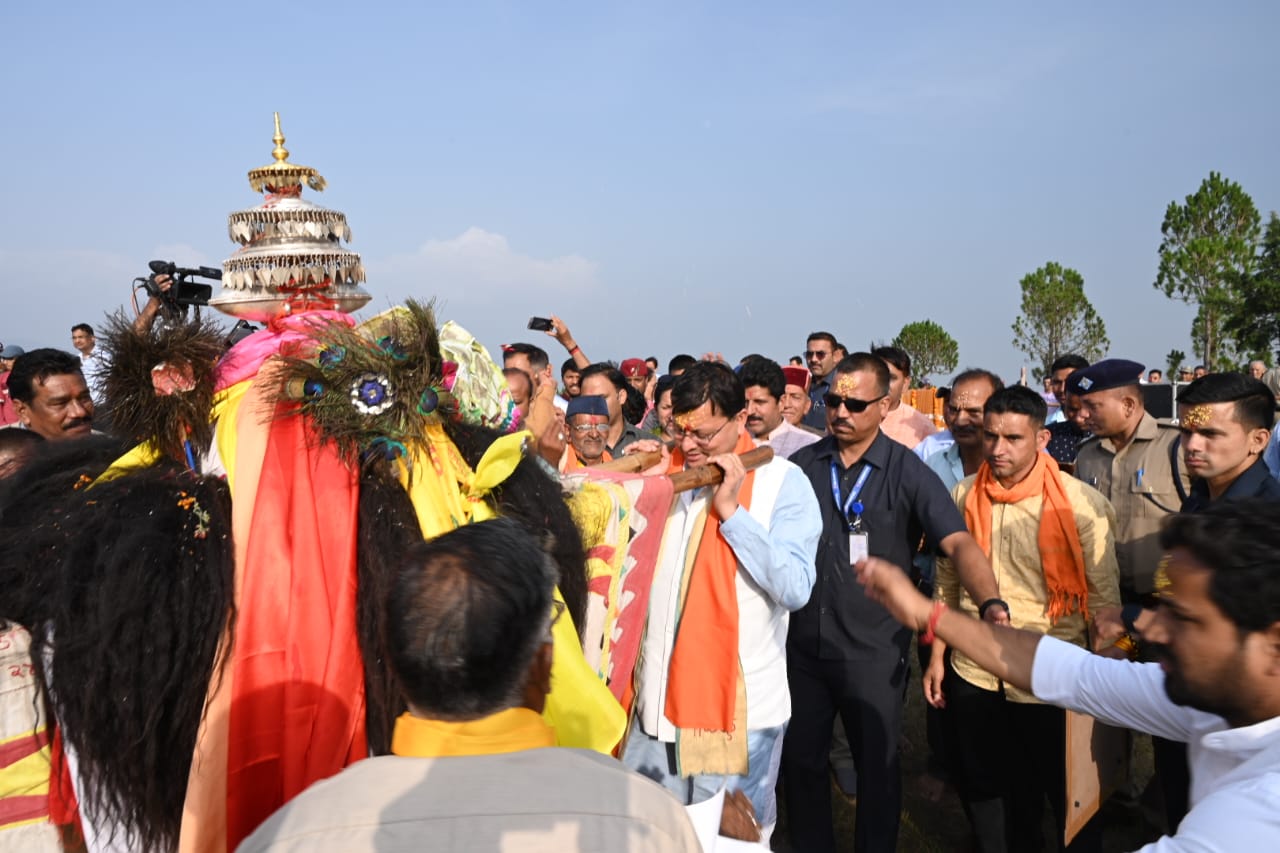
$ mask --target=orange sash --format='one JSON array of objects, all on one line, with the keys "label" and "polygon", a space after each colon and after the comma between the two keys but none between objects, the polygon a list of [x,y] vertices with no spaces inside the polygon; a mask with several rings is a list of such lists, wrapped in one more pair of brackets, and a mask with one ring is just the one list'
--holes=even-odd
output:
[{"label": "orange sash", "polygon": [[990,558],[992,542],[992,503],[1015,503],[1038,494],[1042,497],[1038,544],[1049,597],[1047,613],[1052,623],[1074,611],[1084,614],[1087,620],[1087,588],[1082,547],[1072,505],[1058,476],[1058,464],[1047,453],[1041,452],[1028,476],[1008,490],[997,482],[987,463],[982,464],[965,502],[964,513],[966,525],[985,554]]},{"label": "orange sash", "polygon": [[[679,614],[674,648],[670,664],[665,709],[666,715],[677,728],[728,732],[733,730],[739,673],[738,610],[736,594],[737,558],[720,531],[720,521],[708,505],[704,529],[688,583],[688,592]],[[749,509],[755,472],[748,471],[738,496],[741,512]],[[733,451],[740,455],[756,446],[744,428]],[[672,452],[671,469],[684,469],[683,455],[678,448]]]}]

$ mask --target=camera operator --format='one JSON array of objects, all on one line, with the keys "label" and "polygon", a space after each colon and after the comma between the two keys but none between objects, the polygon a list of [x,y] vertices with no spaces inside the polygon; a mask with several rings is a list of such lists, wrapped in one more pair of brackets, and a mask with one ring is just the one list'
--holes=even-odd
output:
[{"label": "camera operator", "polygon": [[161,273],[154,276],[154,281],[158,292],[150,295],[147,302],[134,321],[134,330],[140,334],[145,334],[149,332],[166,304],[164,295],[173,287],[173,280],[170,275]]}]

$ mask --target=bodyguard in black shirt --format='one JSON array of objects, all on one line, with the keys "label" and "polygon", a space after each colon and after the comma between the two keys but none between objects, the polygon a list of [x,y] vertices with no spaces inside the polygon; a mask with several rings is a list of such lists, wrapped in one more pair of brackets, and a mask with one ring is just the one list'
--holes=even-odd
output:
[{"label": "bodyguard in black shirt", "polygon": [[854,353],[836,365],[825,401],[830,436],[796,452],[790,460],[807,474],[820,503],[824,527],[817,554],[817,581],[808,605],[791,615],[788,639],[788,673],[793,709],[783,748],[789,830],[794,848],[809,853],[835,851],[827,761],[834,716],[841,714],[859,777],[855,849],[863,853],[895,850],[901,804],[901,779],[898,750],[910,634],[884,608],[867,598],[854,576],[850,563],[867,554],[907,567],[921,540],[952,558],[973,600],[984,602],[987,620],[1008,622],[989,561],[965,528],[964,521],[941,480],[909,450],[880,433],[880,424],[888,409],[888,372],[883,361],[867,353]]}]

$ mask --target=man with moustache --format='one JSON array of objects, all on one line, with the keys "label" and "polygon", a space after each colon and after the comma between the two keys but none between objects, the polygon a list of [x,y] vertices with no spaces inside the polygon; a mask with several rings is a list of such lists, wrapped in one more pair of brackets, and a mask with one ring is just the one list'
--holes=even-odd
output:
[{"label": "man with moustache", "polygon": [[[1235,373],[1210,373],[1190,383],[1178,399],[1180,443],[1186,467],[1193,477],[1190,493],[1179,508],[1182,513],[1199,513],[1218,503],[1253,498],[1280,503],[1280,482],[1271,476],[1262,458],[1274,423],[1274,406],[1269,389],[1260,381]],[[1170,823],[1186,812],[1190,779],[1182,747],[1159,742],[1160,772]],[[1102,637],[1113,639],[1126,632],[1140,635],[1154,618],[1154,609],[1145,609],[1140,602],[1130,602],[1120,611],[1113,610],[1099,615],[1098,630]],[[1164,581],[1157,574],[1157,587]]]},{"label": "man with moustache", "polygon": [[57,349],[41,348],[24,353],[15,359],[8,380],[8,388],[20,421],[24,427],[37,433],[47,440],[59,440],[83,437],[92,434],[95,406],[78,357]]},{"label": "man with moustache", "polygon": [[565,361],[561,368],[561,375],[562,393],[560,399],[566,404],[581,393],[580,384],[580,375],[581,369],[572,358]]},{"label": "man with moustache", "polygon": [[954,378],[944,409],[944,419],[953,437],[953,445],[928,457],[925,464],[939,476],[948,490],[954,488],[961,480],[976,473],[984,460],[983,433],[984,406],[992,394],[1004,388],[1004,382],[991,371],[976,368],[965,370]]},{"label": "man with moustache", "polygon": [[[998,390],[985,401],[982,437],[984,460],[976,474],[965,478],[951,493],[972,534],[990,556],[1002,596],[1011,603],[1011,626],[1051,636],[1084,648],[1089,648],[1088,620],[1100,609],[1118,604],[1118,573],[1112,535],[1113,509],[1097,491],[1062,472],[1044,450],[1050,437],[1044,426],[1048,406],[1040,395],[1023,385]],[[1066,816],[1065,718],[1061,709],[1045,706],[1028,693],[1002,684],[960,651],[944,663],[945,643],[935,639],[924,684],[926,700],[935,708],[947,707],[948,743],[957,773],[957,785],[981,852],[1042,848],[1041,825],[1045,798],[1051,803],[1058,835],[1062,834]],[[980,616],[978,605],[963,591],[949,560],[939,559],[934,598],[950,608]],[[1101,836],[1092,824],[1067,849],[1074,851],[1100,848]]]},{"label": "man with moustache", "polygon": [[[775,789],[783,733],[792,712],[787,684],[786,639],[789,614],[808,600],[814,581],[814,555],[821,527],[815,499],[802,473],[780,456],[748,473],[738,456],[756,447],[746,428],[746,400],[740,379],[724,364],[701,361],[676,378],[672,391],[674,417],[681,438],[670,459],[670,471],[713,465],[723,470],[722,483],[676,495],[664,529],[664,545],[653,579],[645,633],[635,680],[635,717],[622,760],[631,768],[663,784],[687,804],[709,799],[725,785],[749,799],[766,844],[776,818]],[[634,445],[636,450],[653,449],[657,442]]]},{"label": "man with moustache", "polygon": [[740,368],[739,377],[744,387],[747,414],[746,429],[758,443],[768,444],[781,458],[788,458],[796,451],[819,440],[817,435],[788,423],[782,416],[781,398],[785,390],[785,376],[782,368],[775,363],[763,357],[747,359]]},{"label": "man with moustache", "polygon": [[825,408],[825,396],[830,389],[829,377],[837,362],[835,352],[839,345],[834,335],[828,332],[821,331],[811,333],[808,337],[804,354],[811,377],[809,384],[810,409],[803,419],[803,425],[821,431],[826,430],[827,418]]},{"label": "man with moustache", "polygon": [[895,566],[874,558],[858,566],[858,581],[903,624],[941,638],[994,677],[1045,702],[1092,716],[1109,725],[1133,729],[1186,744],[1191,762],[1191,808],[1173,833],[1141,849],[1140,853],[1215,853],[1259,849],[1280,835],[1280,649],[1280,516],[1269,501],[1218,501],[1203,513],[1174,515],[1163,527],[1160,536],[1168,582],[1155,618],[1142,635],[1158,652],[1159,664],[1109,660],[1035,631],[995,629],[919,594]]},{"label": "man with moustache", "polygon": [[808,853],[826,853],[835,849],[827,768],[833,720],[841,716],[858,772],[855,847],[861,853],[895,850],[902,794],[899,751],[908,650],[911,634],[852,582],[851,564],[866,554],[881,556],[900,566],[908,566],[922,539],[953,559],[962,582],[992,622],[1008,620],[989,561],[974,540],[941,481],[908,449],[884,435],[879,426],[888,409],[889,373],[884,361],[869,353],[853,353],[832,370],[831,391],[824,400],[831,435],[793,454],[792,461],[805,473],[821,508],[823,530],[817,556],[818,580],[805,607],[793,616],[787,642],[787,663],[794,717],[786,736],[784,752],[789,829],[793,846]]},{"label": "man with moustache", "polygon": [[1122,601],[1127,603],[1149,597],[1154,590],[1153,579],[1161,553],[1158,541],[1159,526],[1166,515],[1177,512],[1190,487],[1189,479],[1178,461],[1178,428],[1173,424],[1161,422],[1146,412],[1138,379],[1144,370],[1140,363],[1122,359],[1107,359],[1071,373],[1065,382],[1065,391],[1080,398],[1085,428],[1094,434],[1078,448],[1075,476],[1095,487],[1112,502],[1117,514],[1116,543]]},{"label": "man with moustache", "polygon": [[[1178,427],[1159,421],[1146,412],[1138,377],[1143,374],[1143,364],[1123,359],[1107,359],[1071,373],[1064,383],[1066,392],[1080,397],[1085,428],[1094,434],[1078,448],[1075,476],[1095,487],[1111,502],[1117,517],[1115,537],[1122,604],[1155,607],[1155,575],[1162,553],[1158,533],[1166,516],[1176,513],[1189,493],[1190,481],[1180,458]],[[1166,822],[1172,830],[1186,811],[1185,762],[1177,745],[1157,738],[1152,740],[1156,768],[1164,798]]]},{"label": "man with moustache", "polygon": [[565,427],[570,439],[572,451],[565,470],[570,470],[598,464],[612,458],[605,448],[605,441],[609,426],[609,414],[607,404],[603,396],[581,395],[569,401]]},{"label": "man with moustache", "polygon": [[584,368],[580,375],[580,389],[582,394],[603,397],[607,403],[610,423],[605,449],[614,457],[621,455],[623,450],[632,443],[644,438],[643,433],[632,423],[625,419],[624,409],[634,392],[620,371],[610,363],[596,363]]}]

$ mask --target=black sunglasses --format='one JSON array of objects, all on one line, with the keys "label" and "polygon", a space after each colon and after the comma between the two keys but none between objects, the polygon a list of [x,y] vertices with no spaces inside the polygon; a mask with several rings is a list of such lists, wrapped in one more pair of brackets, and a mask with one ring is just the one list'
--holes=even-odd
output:
[{"label": "black sunglasses", "polygon": [[869,400],[865,400],[828,393],[823,395],[824,402],[829,409],[836,410],[842,405],[850,414],[858,414],[863,412],[871,405],[883,399],[885,395]]}]

